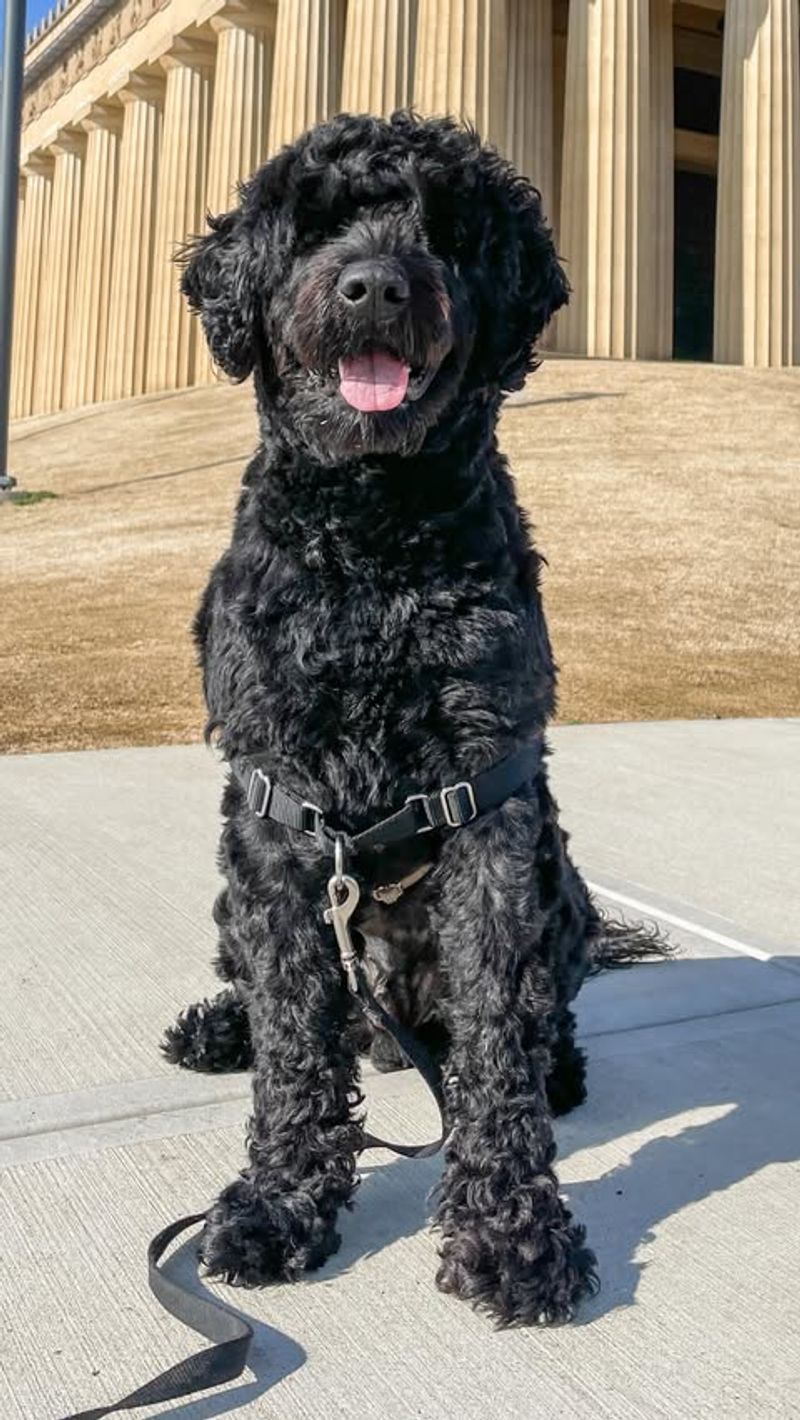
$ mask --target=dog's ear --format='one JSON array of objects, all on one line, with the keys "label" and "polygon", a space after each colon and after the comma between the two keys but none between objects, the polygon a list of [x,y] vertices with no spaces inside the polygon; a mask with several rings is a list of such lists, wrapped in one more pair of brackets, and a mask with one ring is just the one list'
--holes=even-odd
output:
[{"label": "dog's ear", "polygon": [[207,217],[209,232],[188,243],[177,258],[182,266],[181,289],[191,309],[200,316],[211,354],[216,363],[234,380],[242,381],[251,373],[255,358],[257,308],[254,252],[251,238],[240,209],[222,215]]},{"label": "dog's ear", "polygon": [[477,348],[485,350],[484,368],[491,371],[492,381],[507,391],[520,388],[526,376],[536,365],[535,343],[551,318],[568,300],[569,286],[557,256],[551,231],[544,216],[540,193],[492,149],[482,148],[479,163],[483,187],[481,250],[479,268],[484,308]]},{"label": "dog's ear", "polygon": [[424,218],[434,249],[453,265],[469,290],[476,325],[469,378],[481,388],[520,389],[527,373],[536,366],[535,343],[553,314],[568,301],[569,285],[558,260],[538,190],[492,147],[483,143],[474,128],[451,119],[426,120],[401,112],[390,120],[417,148]]}]

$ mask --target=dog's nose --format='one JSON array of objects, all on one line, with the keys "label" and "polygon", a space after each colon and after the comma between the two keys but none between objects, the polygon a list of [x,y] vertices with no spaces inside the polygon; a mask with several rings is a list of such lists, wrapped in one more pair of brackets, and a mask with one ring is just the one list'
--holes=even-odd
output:
[{"label": "dog's nose", "polygon": [[352,312],[384,318],[398,314],[409,301],[410,291],[408,280],[398,263],[384,259],[369,259],[349,263],[342,271],[337,282],[337,288],[340,299]]}]

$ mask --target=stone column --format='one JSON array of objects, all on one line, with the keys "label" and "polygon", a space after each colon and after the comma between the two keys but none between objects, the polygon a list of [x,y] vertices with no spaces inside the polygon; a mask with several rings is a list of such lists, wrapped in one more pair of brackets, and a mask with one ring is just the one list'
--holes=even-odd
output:
[{"label": "stone column", "polygon": [[414,87],[414,105],[425,114],[449,114],[472,121],[484,139],[504,147],[506,136],[508,45],[508,0],[419,0]]},{"label": "stone column", "polygon": [[506,153],[517,169],[532,181],[542,194],[544,209],[552,223],[554,219],[553,146],[553,15],[552,0],[508,0],[508,49]]},{"label": "stone column", "polygon": [[228,210],[236,202],[236,185],[251,175],[266,158],[268,149],[270,96],[275,20],[274,7],[251,11],[244,5],[228,5],[211,19],[210,26],[218,35],[211,133],[207,203],[212,214]]},{"label": "stone column", "polygon": [[17,407],[21,404],[18,388],[23,384],[18,362],[22,332],[25,321],[23,288],[24,284],[24,271],[26,258],[24,240],[25,228],[26,180],[24,171],[20,170],[18,187],[16,259],[15,257],[13,319],[11,342],[11,361],[9,403],[9,417],[13,419],[19,416],[22,411]]},{"label": "stone column", "polygon": [[111,268],[114,248],[119,146],[122,123],[122,106],[110,102],[94,104],[79,122],[87,137],[74,307],[68,333],[64,408],[75,407],[101,399],[103,395]]},{"label": "stone column", "polygon": [[[218,35],[211,128],[208,185],[206,207],[212,213],[224,212],[236,203],[236,185],[250,176],[266,157],[268,147],[269,101],[274,41],[274,8],[250,12],[243,1],[240,5],[228,5],[211,19],[210,26]],[[201,343],[196,356],[194,384],[212,383],[215,379],[214,368],[205,345]]]},{"label": "stone column", "polygon": [[278,6],[270,124],[270,151],[275,151],[317,122],[332,115],[340,108],[341,72],[345,11],[344,0],[279,0]]},{"label": "stone column", "polygon": [[651,110],[651,166],[652,198],[651,218],[654,241],[652,294],[653,306],[649,316],[650,328],[642,353],[658,359],[671,359],[673,349],[674,271],[674,79],[673,0],[650,0],[651,65],[650,70]]},{"label": "stone column", "polygon": [[554,102],[553,129],[553,200],[554,206],[553,217],[556,234],[560,229],[560,214],[561,174],[563,147],[566,56],[567,38],[566,33],[555,32],[553,36],[553,80]]},{"label": "stone column", "polygon": [[63,407],[67,335],[72,317],[77,266],[81,198],[86,134],[72,128],[61,131],[48,150],[54,158],[51,206],[44,257],[42,291],[38,311],[33,413],[49,413]]},{"label": "stone column", "polygon": [[37,325],[44,278],[44,259],[50,215],[53,168],[52,158],[42,154],[33,154],[23,168],[26,185],[24,213],[19,239],[15,296],[15,316],[12,370],[12,417],[24,417],[33,411],[35,369],[37,354]]},{"label": "stone column", "polygon": [[158,70],[130,73],[115,94],[123,106],[123,117],[115,242],[111,276],[104,391],[105,400],[125,398],[144,392],[151,296],[155,226],[165,76]]},{"label": "stone column", "polygon": [[181,243],[204,229],[210,115],[215,47],[178,36],[160,62],[167,74],[154,246],[151,311],[145,388],[149,391],[182,388],[194,383],[201,338],[199,324],[189,311],[179,289],[179,272],[172,259]]},{"label": "stone column", "polygon": [[798,0],[728,0],[725,14],[716,243],[714,358],[718,361],[760,366],[780,366],[800,363],[800,73],[798,62]]},{"label": "stone column", "polygon": [[341,106],[344,111],[388,116],[396,109],[407,105],[411,102],[416,31],[416,0],[348,0],[344,53]]},{"label": "stone column", "polygon": [[560,224],[560,249],[573,290],[569,306],[559,314],[557,343],[560,350],[592,356],[637,358],[649,352],[654,239],[649,171],[651,161],[649,0],[570,0],[566,69]]}]

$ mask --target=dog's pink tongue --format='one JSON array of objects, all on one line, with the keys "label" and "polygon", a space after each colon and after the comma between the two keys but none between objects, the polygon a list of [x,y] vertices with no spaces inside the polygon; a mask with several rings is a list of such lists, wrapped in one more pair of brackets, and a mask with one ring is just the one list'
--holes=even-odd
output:
[{"label": "dog's pink tongue", "polygon": [[340,390],[343,397],[352,407],[363,412],[374,412],[391,410],[399,406],[406,394],[409,378],[409,367],[387,352],[373,351],[362,355],[340,360]]}]

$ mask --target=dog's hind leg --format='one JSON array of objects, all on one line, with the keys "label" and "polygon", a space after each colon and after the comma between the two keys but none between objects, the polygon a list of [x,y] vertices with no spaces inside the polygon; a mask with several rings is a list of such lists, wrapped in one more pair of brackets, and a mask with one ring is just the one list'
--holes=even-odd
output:
[{"label": "dog's hind leg", "polygon": [[565,1114],[583,1103],[586,1098],[586,1054],[575,1044],[575,1016],[569,1008],[565,1007],[556,1013],[554,1022],[555,1034],[551,1048],[550,1065],[546,1083],[547,1097],[552,1113],[557,1116]]},{"label": "dog's hind leg", "polygon": [[217,975],[233,985],[214,997],[189,1006],[166,1031],[161,1044],[162,1053],[169,1062],[185,1068],[208,1073],[219,1073],[241,1071],[250,1068],[252,1061],[252,1045],[248,1015],[244,1001],[247,973],[232,923],[229,892],[225,889],[214,903],[213,916],[219,931],[219,942],[216,963]]},{"label": "dog's hind leg", "polygon": [[551,795],[540,787],[540,801],[547,815],[547,827],[540,837],[537,856],[537,871],[540,901],[548,910],[549,920],[545,933],[549,956],[553,964],[556,1004],[552,1019],[551,1062],[546,1084],[548,1101],[553,1115],[563,1115],[586,1100],[586,1054],[575,1043],[576,1020],[570,1005],[588,972],[599,929],[599,919],[584,882],[568,855],[568,835],[558,827],[556,805]]}]

